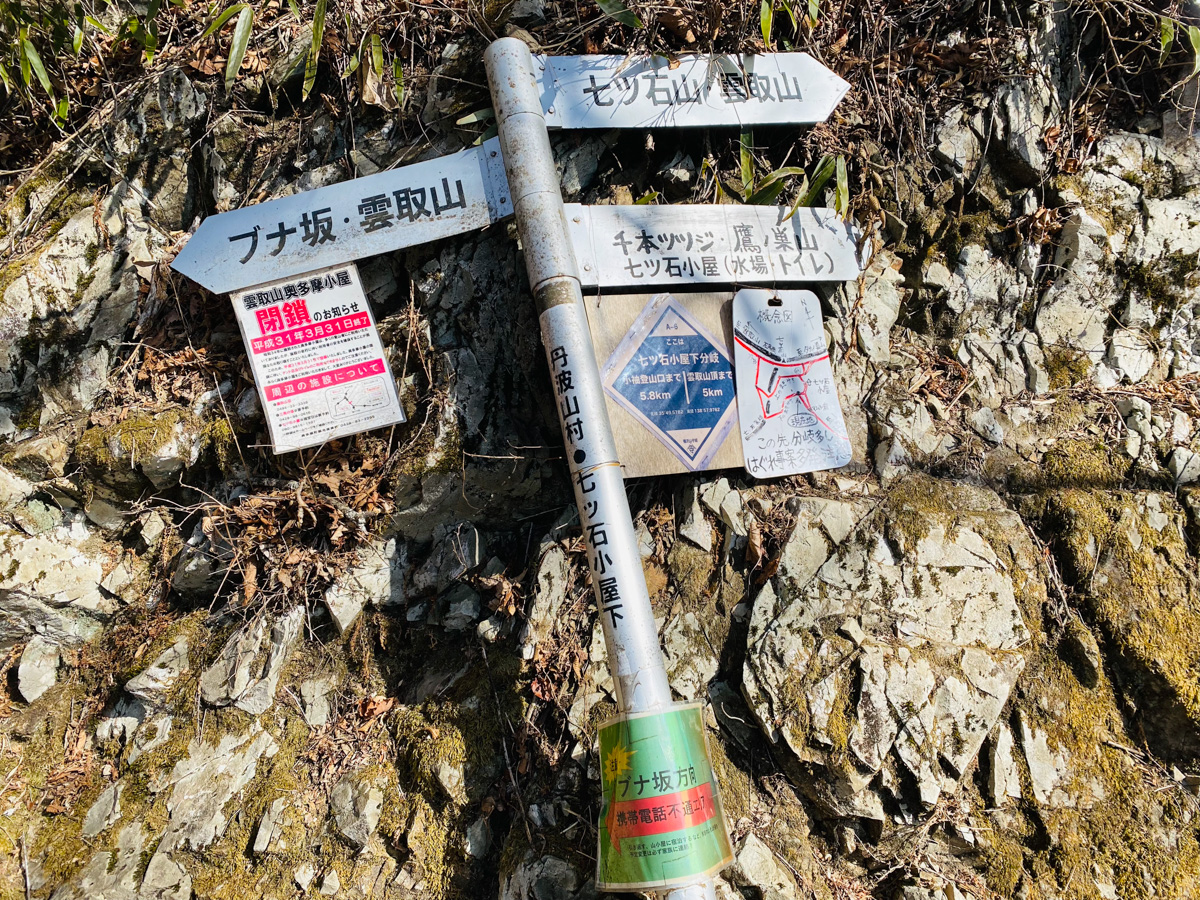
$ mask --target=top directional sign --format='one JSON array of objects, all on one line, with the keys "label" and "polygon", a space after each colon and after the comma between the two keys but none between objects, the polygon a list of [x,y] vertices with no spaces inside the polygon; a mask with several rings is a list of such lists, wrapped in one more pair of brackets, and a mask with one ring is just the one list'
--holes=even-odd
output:
[{"label": "top directional sign", "polygon": [[741,126],[818,123],[824,121],[849,89],[849,84],[804,52],[760,55],[708,55],[677,58],[651,57],[640,59],[618,56],[544,56],[534,58],[541,68],[542,105],[548,127],[570,129]]}]

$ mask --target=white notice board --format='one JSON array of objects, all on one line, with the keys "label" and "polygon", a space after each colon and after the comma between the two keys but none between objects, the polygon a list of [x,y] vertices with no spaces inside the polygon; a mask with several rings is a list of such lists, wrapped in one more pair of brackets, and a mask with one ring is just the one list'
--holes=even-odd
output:
[{"label": "white notice board", "polygon": [[238,291],[231,295],[269,428],[274,450],[277,454],[319,445],[329,440],[405,421],[394,382],[356,266],[349,263]]}]

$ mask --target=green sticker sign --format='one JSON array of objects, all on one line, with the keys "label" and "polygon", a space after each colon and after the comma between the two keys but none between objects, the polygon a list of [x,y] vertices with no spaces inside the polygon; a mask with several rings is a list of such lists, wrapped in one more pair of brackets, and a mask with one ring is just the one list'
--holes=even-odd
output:
[{"label": "green sticker sign", "polygon": [[686,884],[717,872],[732,860],[732,849],[706,745],[701,704],[677,704],[664,711],[620,716],[601,725],[599,732],[603,801],[600,821],[597,884],[598,890],[623,891],[665,888]]}]

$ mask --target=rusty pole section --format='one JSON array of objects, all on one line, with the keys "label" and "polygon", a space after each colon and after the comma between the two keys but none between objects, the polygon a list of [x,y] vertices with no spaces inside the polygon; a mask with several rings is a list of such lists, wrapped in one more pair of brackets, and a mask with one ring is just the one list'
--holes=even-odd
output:
[{"label": "rusty pole section", "polygon": [[[499,131],[500,146],[531,288],[539,307],[542,336],[547,355],[598,608],[600,612],[618,704],[622,712],[644,712],[669,707],[672,699],[605,402],[603,388],[587,323],[578,274],[530,51],[520,39],[504,38],[491,43],[485,54],[485,64]],[[666,900],[716,900],[712,878],[666,892]]]}]

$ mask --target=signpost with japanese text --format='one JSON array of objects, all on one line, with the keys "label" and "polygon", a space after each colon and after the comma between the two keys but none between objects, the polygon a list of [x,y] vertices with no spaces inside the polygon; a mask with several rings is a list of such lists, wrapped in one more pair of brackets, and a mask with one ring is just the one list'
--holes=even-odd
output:
[{"label": "signpost with japanese text", "polygon": [[589,206],[566,204],[568,226],[579,267],[581,283],[586,287],[664,287],[694,284],[769,284],[793,281],[835,281],[856,278],[862,267],[859,250],[860,234],[829,209],[799,208],[789,217],[786,210],[772,206],[705,205],[673,205]]},{"label": "signpost with japanese text", "polygon": [[698,293],[614,295],[584,300],[600,366],[614,435],[626,478],[741,466],[740,440],[733,433],[737,422],[731,343],[723,318],[728,312],[728,294]]},{"label": "signpost with japanese text", "polygon": [[740,424],[746,471],[757,478],[776,477],[837,468],[851,461],[850,443],[837,395],[817,297],[811,291],[774,291],[745,289],[734,295],[733,320]]},{"label": "signpost with japanese text", "polygon": [[276,454],[318,445],[332,439],[405,421],[387,360],[355,265],[349,264],[235,293],[232,298],[238,323],[243,335]]},{"label": "signpost with japanese text", "polygon": [[[456,154],[236,210],[204,221],[172,266],[214,292],[232,292],[277,453],[404,419],[396,391],[352,260],[467,232],[514,214],[541,326],[596,600],[613,670],[614,695],[623,716],[600,729],[604,793],[597,885],[600,890],[662,888],[671,900],[712,898],[712,875],[732,858],[699,708],[673,703],[641,563],[581,288],[834,281],[858,275],[857,235],[828,211],[802,210],[789,219],[778,209],[757,207],[575,207],[565,212],[546,128],[750,127],[821,122],[849,89],[846,82],[804,53],[681,58],[533,57],[521,40],[502,38],[491,43],[484,56],[499,138]],[[612,360],[607,387],[660,429],[669,450],[687,466],[714,458],[735,407],[727,392],[729,361],[717,331],[666,301],[645,313],[637,338]],[[692,386],[700,388],[700,406],[693,405]]]},{"label": "signpost with japanese text", "polygon": [[536,57],[542,106],[548,128],[572,129],[779,125],[824,122],[848,90],[850,85],[806,53],[775,53],[753,56],[740,54],[641,58],[607,55]]},{"label": "signpost with japanese text", "polygon": [[230,211],[204,220],[171,266],[217,294],[221,294],[478,229],[513,214],[496,138],[477,147],[443,157]]}]

